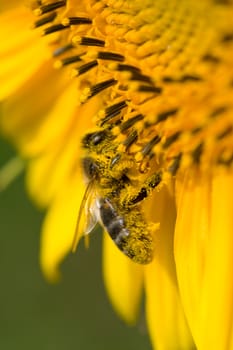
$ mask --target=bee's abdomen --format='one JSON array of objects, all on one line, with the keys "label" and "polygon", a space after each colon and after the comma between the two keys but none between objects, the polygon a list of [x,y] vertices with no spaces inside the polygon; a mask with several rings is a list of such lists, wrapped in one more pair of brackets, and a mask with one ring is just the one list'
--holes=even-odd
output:
[{"label": "bee's abdomen", "polygon": [[110,200],[101,198],[100,200],[99,198],[99,207],[101,220],[104,226],[111,237],[118,246],[120,246],[125,237],[127,237],[129,234],[128,230],[126,229],[124,220],[117,212],[111,203]]},{"label": "bee's abdomen", "polygon": [[153,243],[151,235],[147,231],[143,232],[136,224],[130,228],[127,226],[123,216],[119,215],[118,211],[114,207],[109,199],[104,198],[100,198],[98,201],[100,216],[102,223],[104,227],[119,249],[127,256],[134,261],[141,264],[146,264],[152,261],[153,257]]}]

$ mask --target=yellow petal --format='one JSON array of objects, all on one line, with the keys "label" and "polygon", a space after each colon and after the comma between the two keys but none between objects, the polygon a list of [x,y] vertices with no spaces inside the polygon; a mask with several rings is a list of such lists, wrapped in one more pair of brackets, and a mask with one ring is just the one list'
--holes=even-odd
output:
[{"label": "yellow petal", "polygon": [[116,311],[128,324],[134,324],[137,318],[142,289],[143,273],[142,266],[135,264],[118,249],[113,242],[107,233],[104,234],[103,257],[103,268],[105,284],[110,300]]},{"label": "yellow petal", "polygon": [[64,74],[53,69],[52,61],[47,61],[40,65],[33,73],[30,80],[23,82],[15,93],[10,96],[7,100],[3,102],[3,114],[1,118],[1,127],[6,135],[15,141],[23,154],[27,155],[31,153],[27,146],[28,142],[32,141],[38,131],[39,125],[46,119],[45,117],[49,110],[52,109],[58,97],[67,85],[67,79],[64,78]]},{"label": "yellow petal", "polygon": [[85,188],[81,177],[78,174],[75,178],[71,179],[65,185],[64,183],[62,189],[51,205],[43,223],[41,241],[41,248],[40,259],[42,270],[47,278],[52,281],[56,281],[59,277],[59,265],[68,253],[71,252],[71,248],[75,232],[76,224],[80,205],[84,194]]},{"label": "yellow petal", "polygon": [[[53,104],[47,114],[46,118],[41,119],[40,123],[31,137],[28,135],[26,144],[22,145],[23,149],[23,153],[28,157],[32,157],[42,153],[46,150],[52,149],[63,143],[66,143],[66,139],[70,131],[74,129],[74,125],[76,125],[78,117],[76,113],[77,109],[77,98],[78,100],[77,82],[73,82],[69,81],[65,88],[61,91],[57,91],[57,96],[59,92],[60,92],[55,104]],[[50,80],[52,75],[50,74]]]},{"label": "yellow petal", "polygon": [[63,183],[67,181],[72,171],[72,167],[77,167],[76,172],[80,172],[80,170],[75,163],[77,163],[76,157],[79,152],[79,146],[75,141],[73,136],[67,142],[65,148],[58,147],[52,151],[43,154],[39,157],[31,160],[28,166],[27,179],[27,184],[28,190],[30,194],[39,206],[44,207],[48,205],[53,199],[57,192],[63,187]]},{"label": "yellow petal", "polygon": [[30,25],[33,21],[33,17],[31,11],[24,7],[17,7],[16,9],[5,12],[0,15],[1,24],[0,31],[0,42],[1,40],[0,53],[1,62],[0,71],[0,81],[3,82],[0,86],[0,100],[4,99],[14,92],[27,80],[28,80],[41,63],[50,57],[50,54],[43,40],[40,40],[37,32],[30,29]]},{"label": "yellow petal", "polygon": [[[31,160],[29,164],[27,175],[27,183],[30,194],[40,206],[44,207],[51,201],[56,193],[60,191],[64,182],[68,181],[71,174],[81,172],[80,167],[80,152],[81,139],[92,123],[92,117],[98,108],[98,100],[94,100],[90,101],[78,109],[76,105],[72,103],[67,109],[67,105],[70,101],[67,97],[66,91],[47,119],[47,128],[43,129],[39,131],[43,136],[42,140],[38,135],[38,139],[30,146],[35,149],[40,147],[40,142],[44,145],[43,141],[48,142],[51,135],[50,146],[47,150],[38,155],[38,157]],[[57,116],[62,112],[65,116],[56,122]],[[56,128],[49,133],[55,123],[59,124],[56,131]],[[65,129],[61,126],[65,123],[65,118],[67,121],[67,126]],[[74,93],[68,89],[68,94],[74,97]]]},{"label": "yellow petal", "polygon": [[176,213],[175,210],[174,202],[169,195],[167,189],[163,188],[160,192],[154,195],[154,202],[151,203],[150,215],[153,216],[155,221],[160,221],[160,228],[157,232],[155,257],[152,263],[145,267],[146,308],[147,318],[149,330],[153,346],[157,350],[193,349],[193,344],[192,339],[188,328],[182,306],[180,300],[177,284],[175,267],[173,253],[173,233]]},{"label": "yellow petal", "polygon": [[15,6],[20,4],[20,3],[24,4],[25,2],[22,0],[10,0],[12,1],[5,0],[1,0],[0,7],[0,11],[4,11],[10,8],[15,7]]},{"label": "yellow petal", "polygon": [[233,304],[232,300],[233,290],[233,276],[232,272],[233,260],[233,221],[232,217],[233,209],[232,195],[233,191],[233,177],[231,173],[219,173],[212,179],[206,179],[190,186],[186,178],[178,205],[179,210],[177,220],[175,253],[180,290],[184,307],[193,336],[198,350],[215,349],[233,349],[233,333],[232,329],[233,321]]},{"label": "yellow petal", "polygon": [[206,181],[200,181],[195,184],[191,180],[188,173],[184,180],[177,189],[177,194],[178,198],[177,205],[178,210],[175,233],[175,258],[177,270],[177,274],[182,300],[187,318],[195,341],[197,341],[199,325],[198,318],[198,307],[200,302],[200,298],[202,290],[203,270],[205,262],[205,251],[208,244],[209,227],[210,183],[206,178]]},{"label": "yellow petal", "polygon": [[199,335],[198,349],[202,350],[207,349],[223,349],[232,350],[233,346],[232,341],[233,337],[233,333],[232,329],[233,325],[233,257],[233,194],[233,175],[230,171],[229,173],[220,173],[213,178],[211,198],[211,223],[206,255],[206,265],[203,280],[202,293],[200,306]]}]

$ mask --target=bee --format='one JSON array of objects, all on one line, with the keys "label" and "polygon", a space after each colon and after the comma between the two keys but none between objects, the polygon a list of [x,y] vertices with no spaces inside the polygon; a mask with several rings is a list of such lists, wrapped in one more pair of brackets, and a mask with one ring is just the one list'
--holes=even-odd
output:
[{"label": "bee", "polygon": [[[88,182],[85,194],[83,198],[77,222],[76,232],[73,244],[73,250],[75,250],[80,232],[80,223],[86,219],[86,225],[84,234],[90,232],[98,221],[109,235],[119,249],[128,257],[136,263],[147,264],[152,261],[154,254],[153,232],[158,225],[150,223],[147,223],[142,212],[141,201],[148,196],[151,191],[161,182],[161,174],[152,175],[138,190],[131,178],[130,173],[135,163],[134,159],[127,154],[117,154],[117,147],[113,141],[111,133],[106,130],[102,130],[85,135],[82,142],[84,148],[87,152],[82,161],[82,166],[84,175]],[[81,220],[84,215],[85,219]]]}]

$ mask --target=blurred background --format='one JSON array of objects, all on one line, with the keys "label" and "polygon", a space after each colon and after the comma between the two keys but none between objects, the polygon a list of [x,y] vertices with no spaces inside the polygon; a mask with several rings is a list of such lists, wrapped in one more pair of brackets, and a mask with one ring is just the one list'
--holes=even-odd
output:
[{"label": "blurred background", "polygon": [[[96,234],[92,236],[90,248],[86,250],[81,243],[77,254],[68,256],[62,267],[63,280],[58,285],[50,285],[43,277],[40,270],[38,261],[40,232],[40,226],[43,219],[43,213],[38,212],[28,198],[24,188],[23,173],[4,191],[0,193],[0,349],[9,350],[67,350],[71,349],[94,350],[151,350],[151,347],[143,318],[136,327],[127,327],[115,314],[107,298],[104,288],[101,269],[101,234]],[[14,151],[5,141],[0,139],[0,167],[14,155]]]}]

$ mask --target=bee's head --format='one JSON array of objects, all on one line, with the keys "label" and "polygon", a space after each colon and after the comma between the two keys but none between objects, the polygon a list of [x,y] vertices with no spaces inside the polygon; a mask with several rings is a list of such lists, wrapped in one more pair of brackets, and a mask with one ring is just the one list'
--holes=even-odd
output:
[{"label": "bee's head", "polygon": [[82,145],[84,148],[89,149],[93,147],[97,146],[102,142],[108,137],[107,132],[106,130],[102,130],[95,132],[86,134],[82,140]]}]

